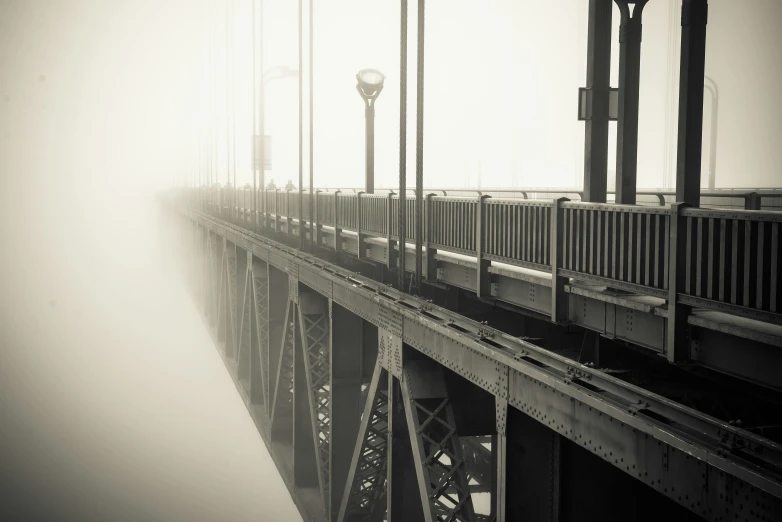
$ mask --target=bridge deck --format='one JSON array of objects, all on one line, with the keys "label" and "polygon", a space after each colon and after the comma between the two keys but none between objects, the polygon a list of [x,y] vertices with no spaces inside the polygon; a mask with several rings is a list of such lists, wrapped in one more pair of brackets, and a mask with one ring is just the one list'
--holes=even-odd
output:
[{"label": "bridge deck", "polygon": [[[447,511],[445,497],[461,499],[451,510],[460,519],[477,521],[464,477],[492,477],[492,484],[474,484],[474,493],[491,490],[491,508],[485,515],[504,519],[505,510],[538,519],[531,498],[545,498],[548,505],[579,505],[578,494],[561,476],[563,465],[574,474],[584,473],[586,454],[620,472],[600,472],[610,491],[633,489],[634,495],[655,495],[669,499],[642,503],[660,516],[680,516],[679,506],[707,521],[740,515],[755,520],[774,520],[782,513],[782,447],[770,439],[715,418],[519,338],[357,274],[252,231],[242,211],[233,212],[234,223],[194,210],[183,210],[191,257],[204,263],[193,280],[218,341],[226,343],[225,360],[247,361],[230,368],[262,433],[306,520],[350,519],[369,506],[390,505],[406,513]],[[664,339],[667,310],[663,297],[617,292],[593,282],[572,279],[561,288],[568,301],[567,320],[597,330],[604,335],[628,339],[664,355],[665,343],[652,340],[653,331]],[[551,319],[552,279],[560,273],[492,262],[486,272],[497,278],[489,300],[511,304],[523,294],[530,314]],[[723,335],[744,335],[755,343],[779,339],[778,328],[712,311],[697,311],[687,317],[691,325]],[[395,444],[388,452],[408,453],[409,460],[392,458],[376,469],[364,461],[375,419],[411,430],[407,450]],[[437,251],[435,286],[476,289],[477,256]],[[364,264],[388,266],[389,243],[362,237],[362,229],[340,236],[339,226],[332,229],[344,252],[355,252]],[[515,499],[504,494],[529,472],[532,484],[542,471],[539,462],[523,472],[516,465],[526,451],[547,447],[546,471],[559,486],[539,491],[531,484]],[[244,332],[247,318],[255,315],[238,293],[261,273],[268,284],[268,305],[252,324],[270,324],[257,339]],[[474,436],[489,436],[491,471],[462,469],[460,456],[477,449],[467,441]],[[417,477],[423,495],[417,507],[399,498],[394,480],[408,469]],[[263,230],[281,240],[300,229],[296,220],[265,215]],[[433,425],[415,413],[424,411],[434,414],[456,437],[435,443],[437,433],[423,433]],[[300,330],[287,334],[270,326],[290,322],[272,316],[289,307]],[[332,337],[325,345],[308,332],[320,319]],[[363,365],[350,375],[339,354],[352,351]],[[293,436],[292,462],[273,443],[275,429],[278,441]],[[344,337],[344,331],[363,331],[358,348]],[[355,477],[374,469],[375,490]],[[441,485],[430,458],[448,468]],[[399,418],[385,402],[398,404],[404,414]],[[437,449],[452,457],[425,457]],[[290,421],[277,412],[293,407]],[[701,342],[715,346],[721,343],[702,335]],[[471,454],[471,468],[485,461]],[[288,406],[278,401],[289,393],[293,398]],[[323,374],[324,353],[332,359]],[[302,491],[319,491],[314,501]],[[322,400],[329,404],[329,410],[317,409]],[[329,230],[316,225],[315,230],[326,236]],[[492,419],[485,418],[487,397]],[[706,359],[725,355],[712,350]],[[221,308],[233,312],[222,319]],[[764,378],[773,380],[774,366]],[[335,429],[348,436],[334,438]],[[361,510],[353,501],[362,497]],[[349,440],[349,451],[339,443]]]}]

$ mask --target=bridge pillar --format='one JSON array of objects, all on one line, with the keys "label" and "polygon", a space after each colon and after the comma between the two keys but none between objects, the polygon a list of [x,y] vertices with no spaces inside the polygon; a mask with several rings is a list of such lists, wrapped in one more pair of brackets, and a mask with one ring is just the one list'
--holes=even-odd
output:
[{"label": "bridge pillar", "polygon": [[676,190],[676,201],[698,207],[700,202],[703,111],[706,34],[708,7],[707,0],[682,0],[680,77],[679,90],[679,109]]},{"label": "bridge pillar", "polygon": [[587,98],[586,112],[592,116],[585,123],[585,161],[584,166],[583,201],[605,203],[607,188],[607,166],[609,123],[610,61],[611,49],[612,0],[589,0],[589,16],[587,54],[587,73],[586,88],[592,92],[592,96]]},{"label": "bridge pillar", "polygon": [[[619,30],[620,54],[619,70],[617,148],[615,203],[636,205],[638,125],[642,25],[642,12],[648,0],[615,0],[621,15],[621,22]],[[630,9],[631,4],[635,9]]]}]

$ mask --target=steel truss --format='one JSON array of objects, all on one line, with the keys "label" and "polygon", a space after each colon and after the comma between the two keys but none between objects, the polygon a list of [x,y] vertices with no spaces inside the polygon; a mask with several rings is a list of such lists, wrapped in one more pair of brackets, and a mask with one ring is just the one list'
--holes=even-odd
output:
[{"label": "steel truss", "polygon": [[386,371],[378,361],[375,367],[364,408],[361,426],[348,477],[348,483],[337,520],[341,522],[364,520],[375,522],[382,520],[386,512],[387,448],[388,442],[389,414],[388,381]]},{"label": "steel truss", "polygon": [[[192,211],[183,212],[196,226],[197,251],[205,255],[203,290],[204,307],[217,342],[225,342],[225,359],[231,359],[230,344],[234,328],[240,333],[239,360],[256,350],[263,383],[271,383],[260,418],[254,416],[266,441],[291,444],[291,431],[313,433],[309,451],[294,445],[294,460],[311,456],[311,468],[317,470],[321,505],[315,508],[302,502],[297,483],[288,484],[305,520],[383,520],[394,499],[391,492],[402,486],[390,481],[396,471],[390,466],[391,438],[391,384],[401,389],[401,397],[424,520],[505,520],[505,477],[518,471],[506,468],[508,406],[550,429],[554,470],[559,470],[560,440],[568,441],[707,520],[777,520],[782,512],[782,451],[778,444],[687,408],[605,374],[366,279],[239,228]],[[332,304],[342,307],[378,329],[378,354],[362,413],[345,411],[339,418],[356,421],[351,464],[344,475],[335,474],[335,446],[344,440],[334,436],[337,402],[360,404],[360,389],[343,402],[334,396],[337,383],[357,386],[361,376],[336,380],[333,359],[342,346],[333,346]],[[459,438],[453,400],[444,379],[445,367],[495,397],[495,422],[491,429]],[[288,291],[283,336],[278,346],[269,346],[270,266],[288,275]],[[236,298],[236,245],[249,252],[242,310],[231,309],[231,300]],[[476,515],[471,494],[479,491],[492,493],[492,514]],[[550,513],[558,513],[559,485],[552,477]],[[269,369],[270,350],[279,350],[276,368]],[[272,455],[281,471],[286,465],[272,446]],[[303,393],[295,380],[299,374],[307,382]],[[331,490],[342,492],[336,503]],[[258,339],[252,336],[253,316]]]},{"label": "steel truss", "polygon": [[299,319],[307,388],[310,392],[310,408],[312,427],[316,442],[317,463],[321,493],[326,511],[329,512],[330,448],[331,431],[330,427],[331,405],[330,380],[330,358],[331,354],[329,333],[330,313],[327,301],[314,292],[300,293]]},{"label": "steel truss", "polygon": [[419,487],[426,521],[451,521],[470,522],[476,519],[465,471],[461,445],[457,432],[452,408],[440,365],[432,361],[414,361],[404,365],[402,384],[402,393],[410,432]]}]

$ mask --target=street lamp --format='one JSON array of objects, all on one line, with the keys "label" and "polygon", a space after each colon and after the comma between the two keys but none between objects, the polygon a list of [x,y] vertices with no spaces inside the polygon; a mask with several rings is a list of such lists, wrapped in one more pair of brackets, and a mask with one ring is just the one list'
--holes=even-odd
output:
[{"label": "street lamp", "polygon": [[369,194],[374,194],[374,116],[375,112],[374,107],[375,101],[382,90],[385,77],[381,72],[375,69],[362,69],[356,74],[357,84],[357,90],[361,96],[365,103],[365,157],[366,161],[365,176],[365,192]]},{"label": "street lamp", "polygon": [[716,186],[716,155],[718,124],[719,91],[716,82],[710,77],[704,74],[704,88],[710,92],[711,98],[711,109],[710,120],[711,124],[709,152],[709,175],[708,186],[709,190],[714,190]]}]

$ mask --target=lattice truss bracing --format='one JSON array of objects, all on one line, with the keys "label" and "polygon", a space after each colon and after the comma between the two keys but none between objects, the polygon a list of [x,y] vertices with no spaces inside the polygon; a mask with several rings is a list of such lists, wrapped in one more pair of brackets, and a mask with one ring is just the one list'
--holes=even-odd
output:
[{"label": "lattice truss bracing", "polygon": [[253,295],[255,306],[258,347],[260,355],[261,384],[263,396],[263,402],[267,409],[267,415],[270,413],[268,395],[268,388],[266,384],[268,382],[269,348],[269,316],[268,293],[269,289],[268,278],[266,267],[261,267],[253,264],[252,271],[252,275]]},{"label": "lattice truss bracing", "polygon": [[249,358],[251,346],[251,321],[254,305],[251,287],[251,274],[248,268],[245,286],[242,293],[241,320],[239,324],[238,361],[238,374],[240,379],[244,378],[248,372],[249,368]]},{"label": "lattice truss bracing", "polygon": [[276,381],[275,392],[271,418],[273,431],[281,418],[292,418],[293,412],[293,399],[294,371],[295,325],[296,307],[295,302],[289,300],[286,311],[284,336],[282,342]]},{"label": "lattice truss bracing", "polygon": [[224,244],[222,248],[218,247],[222,253],[219,257],[219,266],[217,276],[218,280],[217,325],[218,342],[223,341],[223,350],[227,349],[229,332],[228,323],[228,281],[227,274],[228,270],[227,257],[227,251]]},{"label": "lattice truss bracing", "polygon": [[340,522],[381,519],[386,510],[387,453],[388,441],[389,405],[387,385],[388,378],[386,370],[378,363],[375,368],[365,404],[359,435],[360,444],[358,444],[354,453],[344,497],[338,518]]},{"label": "lattice truss bracing", "polygon": [[416,468],[422,499],[428,499],[428,506],[424,505],[426,520],[472,522],[475,516],[464,464],[461,443],[457,434],[453,411],[445,385],[441,367],[429,361],[412,361],[405,366],[402,382],[402,389]]},{"label": "lattice truss bracing", "polygon": [[[329,512],[330,422],[331,393],[330,388],[330,349],[329,318],[327,306],[316,307],[313,314],[308,312],[299,307],[301,321],[304,358],[308,388],[310,392],[310,407],[316,443],[320,481],[326,512]],[[305,302],[309,296],[319,301],[323,299],[312,294],[301,294],[300,302]]]},{"label": "lattice truss bracing", "polygon": [[213,328],[217,326],[218,316],[220,308],[219,303],[221,292],[221,261],[220,251],[216,237],[212,232],[208,232],[208,237],[207,241],[208,245],[209,257],[208,269],[209,271],[210,303],[209,314]]},{"label": "lattice truss bracing", "polygon": [[226,352],[234,356],[236,355],[234,351],[235,347],[237,316],[237,280],[236,251],[234,245],[226,243],[225,259],[227,272],[226,275],[227,283],[228,315],[229,325],[226,337]]}]

